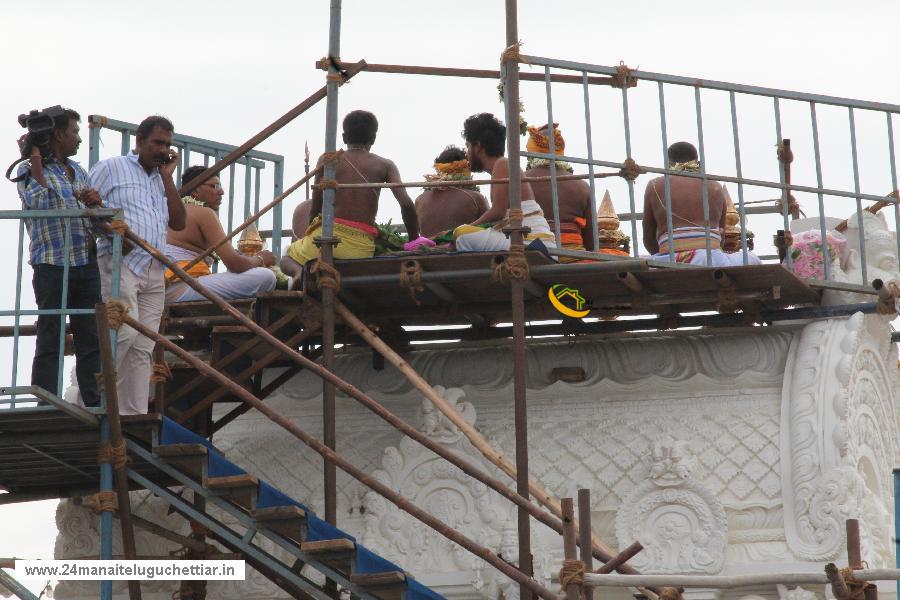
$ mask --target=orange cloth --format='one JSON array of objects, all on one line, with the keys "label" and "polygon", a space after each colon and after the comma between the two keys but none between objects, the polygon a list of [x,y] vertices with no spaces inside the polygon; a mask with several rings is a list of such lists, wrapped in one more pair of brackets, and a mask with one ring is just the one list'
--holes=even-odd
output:
[{"label": "orange cloth", "polygon": [[[187,274],[196,279],[211,274],[211,270],[209,264],[205,261],[201,261],[187,270]],[[166,269],[164,276],[167,283],[172,283],[182,279],[175,273],[169,269]],[[176,262],[177,266],[183,268],[191,262],[190,260],[181,260]]]},{"label": "orange cloth", "polygon": [[[529,138],[526,144],[526,148],[529,152],[550,154],[550,147],[549,138],[546,133],[549,128],[548,124],[541,127],[528,127]],[[554,138],[554,154],[563,156],[565,148],[565,142],[558,128],[558,123],[552,123]]]},{"label": "orange cloth", "polygon": [[600,253],[618,256],[624,256],[626,257],[631,255],[624,250],[612,248],[601,248]]},{"label": "orange cloth", "polygon": [[[560,223],[561,244],[563,248],[581,250],[585,250],[582,232],[587,223],[586,219],[577,216],[573,221]],[[552,221],[550,224],[551,231],[555,231],[555,225]]]}]

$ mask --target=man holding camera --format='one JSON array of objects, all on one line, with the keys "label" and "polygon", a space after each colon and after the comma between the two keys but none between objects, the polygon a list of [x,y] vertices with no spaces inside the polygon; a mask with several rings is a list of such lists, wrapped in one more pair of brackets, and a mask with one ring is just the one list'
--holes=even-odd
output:
[{"label": "man holding camera", "polygon": [[[95,207],[102,202],[98,192],[88,187],[88,175],[80,165],[68,158],[75,155],[81,142],[79,134],[79,113],[56,106],[20,117],[20,123],[30,131],[21,139],[23,155],[30,157],[18,167],[17,188],[24,210],[80,209],[79,200],[88,207]],[[26,220],[30,241],[29,252],[34,274],[32,282],[37,305],[40,310],[61,308],[65,263],[69,267],[66,308],[92,309],[100,299],[100,279],[93,236],[88,219],[36,218]],[[97,327],[94,314],[70,315],[76,362],[76,374],[82,399],[86,406],[99,406],[100,398],[95,374],[101,370]],[[58,388],[61,329],[65,320],[62,315],[39,315],[37,319],[36,349],[32,367],[31,383],[57,395],[62,391]],[[67,223],[70,230],[70,248],[65,246],[65,230]]]},{"label": "man holding camera", "polygon": [[[173,179],[179,156],[171,147],[174,128],[169,120],[160,116],[150,116],[140,124],[136,133],[136,149],[127,155],[110,158],[99,162],[91,169],[90,180],[101,196],[106,207],[124,209],[126,223],[130,229],[153,246],[161,249],[166,246],[167,227],[180,232],[186,225],[186,211]],[[122,259],[119,296],[129,308],[129,315],[151,329],[158,330],[165,300],[164,267],[141,248],[135,248]],[[148,411],[154,342],[124,324],[118,331],[116,362],[118,401],[121,415],[144,414]],[[103,297],[110,298],[112,270],[111,238],[101,237],[97,245]]]}]

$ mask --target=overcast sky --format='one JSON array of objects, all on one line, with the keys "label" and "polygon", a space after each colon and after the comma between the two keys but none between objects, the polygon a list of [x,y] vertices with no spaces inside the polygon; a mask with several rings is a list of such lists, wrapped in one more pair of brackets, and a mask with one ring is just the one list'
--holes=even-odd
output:
[{"label": "overcast sky", "polygon": [[[17,114],[55,104],[132,123],[156,112],[172,118],[178,132],[237,145],[323,85],[323,74],[312,67],[327,51],[328,2],[203,0],[146,2],[45,0],[39,3],[0,2],[0,50],[7,59],[0,103],[0,154],[4,167],[16,157]],[[644,70],[900,104],[896,41],[900,3],[887,0],[850,4],[830,0],[653,2],[540,2],[520,1],[519,31],[524,53],[614,66],[621,61]],[[365,58],[368,62],[496,69],[505,43],[503,1],[410,2],[344,1],[341,57],[348,61]],[[420,180],[444,145],[461,144],[460,131],[465,116],[486,110],[502,115],[495,82],[363,73],[341,89],[340,114],[361,107],[375,111],[381,125],[374,151],[395,159],[405,180]],[[50,557],[54,539],[53,502],[0,507],[0,556]],[[777,180],[771,101],[738,100],[746,176]],[[286,185],[303,175],[303,144],[308,141],[314,159],[324,146],[324,106],[323,102],[260,147],[286,157]],[[863,191],[881,195],[891,190],[883,116],[857,115]],[[591,88],[594,156],[607,161],[624,159],[620,92],[597,86]],[[638,163],[660,165],[659,118],[655,86],[643,84],[631,92],[634,156]],[[727,94],[703,93],[708,170],[733,175],[734,165]],[[826,185],[852,189],[846,112],[820,110]],[[554,111],[571,154],[585,156],[584,120],[580,86],[554,85]],[[815,184],[807,107],[784,104],[785,136],[794,139],[796,183]],[[697,139],[692,90],[674,90],[668,93],[669,141]],[[8,283],[3,309],[12,308],[16,227],[5,225],[0,243],[8,258],[1,274]],[[524,86],[525,118],[536,125],[547,121],[542,82]],[[619,181],[608,184],[618,210],[628,210],[627,188]],[[853,201],[834,201],[825,213],[844,218],[853,211]],[[399,212],[387,193],[378,220],[398,219]],[[31,349],[24,343],[19,367],[27,380]],[[7,209],[19,206],[12,183],[4,186]],[[118,137],[106,137],[102,156],[118,152]],[[26,270],[22,305],[31,305],[30,271]],[[747,190],[749,200],[775,197],[771,190]],[[750,224],[770,236],[773,223],[761,219]],[[87,167],[87,127],[78,159]],[[800,197],[809,215],[818,214],[808,198]],[[639,203],[646,176],[635,184]],[[0,370],[0,382],[9,383],[9,375]],[[285,202],[288,213],[300,198]]]}]

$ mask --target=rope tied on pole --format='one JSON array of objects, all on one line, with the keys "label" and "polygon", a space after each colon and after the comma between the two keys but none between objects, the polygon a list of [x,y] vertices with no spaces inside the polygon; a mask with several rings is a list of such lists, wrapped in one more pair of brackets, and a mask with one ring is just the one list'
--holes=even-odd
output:
[{"label": "rope tied on pole", "polygon": [[318,183],[313,185],[312,187],[317,190],[333,189],[336,190],[339,188],[339,181],[332,179],[323,179]]},{"label": "rope tied on pole", "polygon": [[658,598],[660,600],[684,600],[683,596],[684,588],[682,587],[664,587],[659,591]]},{"label": "rope tied on pole", "polygon": [[632,182],[640,175],[644,172],[638,164],[631,158],[626,158],[623,162],[623,167],[619,170],[618,175],[627,180]]},{"label": "rope tied on pole", "polygon": [[865,587],[867,583],[856,578],[853,573],[853,568],[848,567],[840,569],[840,574],[848,588],[849,594],[846,599],[839,599],[842,600],[864,600],[865,596]]},{"label": "rope tied on pole", "polygon": [[528,261],[524,254],[524,245],[511,245],[508,255],[505,258],[501,257],[496,257],[493,264],[491,276],[491,280],[497,283],[509,283],[513,281],[527,281],[530,277],[530,271]]},{"label": "rope tied on pole", "polygon": [[897,282],[892,280],[884,284],[878,290],[878,300],[876,304],[876,310],[878,314],[888,316],[897,315],[897,302],[900,297],[900,286]]},{"label": "rope tied on pole", "polygon": [[423,271],[420,263],[416,260],[408,260],[403,263],[400,270],[400,286],[406,288],[412,300],[417,306],[422,304],[417,297],[415,293],[425,291],[421,279]]},{"label": "rope tied on pole", "polygon": [[339,161],[344,153],[344,149],[340,149],[333,152],[326,152],[321,155],[321,160],[323,164],[327,164]]},{"label": "rope tied on pole", "polygon": [[615,88],[635,87],[637,84],[637,79],[631,74],[636,70],[627,66],[624,61],[620,61],[619,65],[616,68],[616,74],[611,77],[611,86]]},{"label": "rope tied on pole", "polygon": [[127,446],[123,439],[119,444],[115,445],[110,442],[103,443],[99,448],[97,456],[97,464],[111,464],[115,470],[124,468],[128,464],[127,450]]},{"label": "rope tied on pole", "polygon": [[119,300],[109,300],[107,303],[107,307],[109,327],[112,329],[118,330],[122,325],[124,316],[128,313],[129,307],[123,302]]},{"label": "rope tied on pole", "polygon": [[501,54],[500,61],[502,65],[510,62],[527,62],[522,60],[522,56],[520,52],[523,43],[521,40],[505,48]]},{"label": "rope tied on pole", "polygon": [[151,382],[154,383],[164,383],[171,380],[173,378],[173,374],[170,365],[164,361],[159,363],[154,363],[152,367]]},{"label": "rope tied on pole", "polygon": [[[795,216],[798,215],[806,216],[795,197],[792,194],[788,193],[788,213]],[[783,199],[780,198],[775,201],[775,208],[779,213],[783,213],[784,207]]]},{"label": "rope tied on pole", "polygon": [[562,589],[565,590],[570,585],[577,585],[579,589],[580,598],[567,598],[567,600],[580,600],[585,598],[584,588],[586,568],[583,561],[576,559],[564,559],[562,566],[559,573],[559,579]]},{"label": "rope tied on pole", "polygon": [[340,289],[340,285],[341,277],[339,271],[332,265],[320,259],[315,262],[308,272],[312,275],[315,275],[315,287],[318,289],[327,288],[332,289],[336,295]]},{"label": "rope tied on pole", "polygon": [[339,73],[331,73],[329,72],[326,76],[326,83],[336,83],[339,85],[343,84],[345,78]]},{"label": "rope tied on pole", "polygon": [[80,505],[92,510],[96,514],[103,512],[114,512],[118,511],[118,504],[116,492],[112,491],[101,491],[94,494],[82,497]]}]

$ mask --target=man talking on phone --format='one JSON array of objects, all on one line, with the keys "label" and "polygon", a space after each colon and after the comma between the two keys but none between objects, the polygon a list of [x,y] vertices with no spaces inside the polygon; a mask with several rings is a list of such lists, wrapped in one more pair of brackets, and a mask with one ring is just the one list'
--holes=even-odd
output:
[{"label": "man talking on phone", "polygon": [[[167,227],[177,231],[185,228],[186,212],[173,179],[179,155],[170,148],[174,127],[169,120],[160,116],[150,116],[143,120],[136,131],[136,148],[129,155],[114,157],[98,162],[90,171],[90,185],[98,191],[106,207],[124,209],[124,218],[128,228],[156,248],[165,248]],[[164,267],[143,250],[136,247],[122,258],[119,295],[129,310],[129,315],[150,329],[158,330],[165,300]],[[117,388],[120,413],[124,415],[148,413],[154,342],[124,324],[119,330],[116,356]],[[97,248],[103,298],[110,298],[112,269],[111,238],[101,235]]]}]

